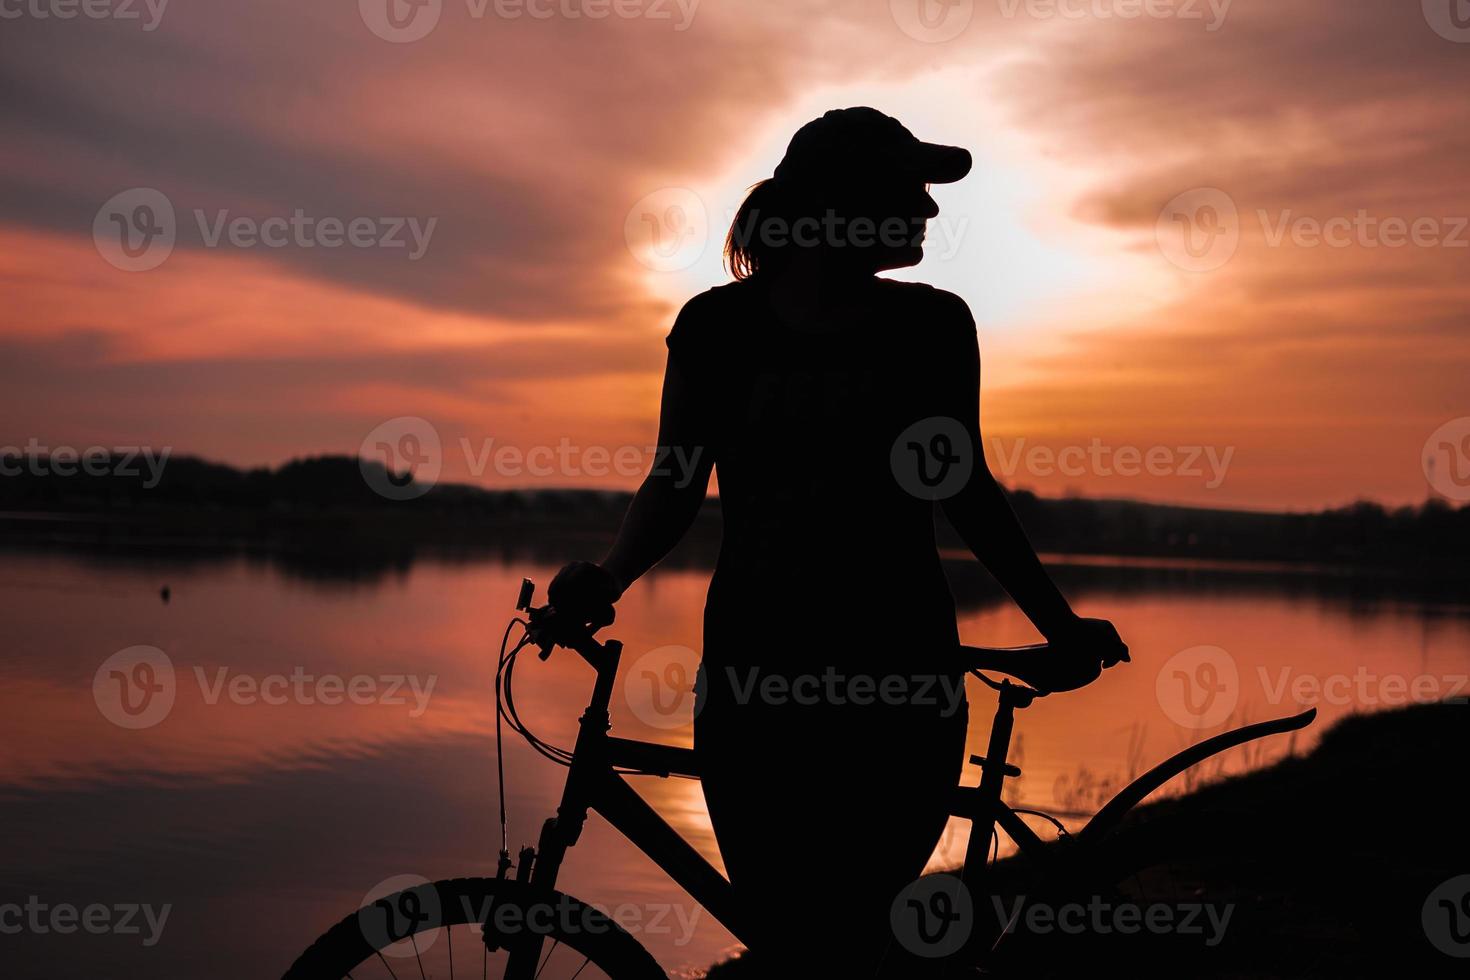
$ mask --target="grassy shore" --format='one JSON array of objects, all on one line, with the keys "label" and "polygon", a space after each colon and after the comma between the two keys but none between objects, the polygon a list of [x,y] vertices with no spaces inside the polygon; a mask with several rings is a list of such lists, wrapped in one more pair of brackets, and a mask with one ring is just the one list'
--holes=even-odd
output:
[{"label": "grassy shore", "polygon": [[[1470,747],[1470,704],[1436,704],[1350,717],[1333,726],[1310,754],[1142,807],[1125,830],[1156,827],[1169,855],[1165,901],[1211,905],[1229,912],[1228,924],[1211,947],[1200,937],[1140,934],[1127,940],[1091,936],[1034,940],[1026,967],[997,975],[1035,977],[1101,975],[1207,978],[1465,977],[1470,960],[1453,958],[1436,948],[1427,937],[1422,913],[1431,891],[1449,878],[1470,873],[1465,754]],[[733,980],[774,975],[751,956],[712,968],[710,980]],[[976,916],[994,914],[987,899],[976,898]],[[1144,891],[1148,902],[1160,900],[1161,882]],[[1014,858],[1000,870],[1018,870]]]}]

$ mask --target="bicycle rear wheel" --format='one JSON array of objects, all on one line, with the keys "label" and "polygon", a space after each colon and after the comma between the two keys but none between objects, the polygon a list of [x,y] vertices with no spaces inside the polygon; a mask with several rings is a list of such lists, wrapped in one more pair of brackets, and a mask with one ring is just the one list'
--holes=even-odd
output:
[{"label": "bicycle rear wheel", "polygon": [[505,879],[459,878],[429,883],[392,894],[345,917],[308,948],[285,974],[284,980],[318,980],[374,977],[505,977],[513,947],[538,938],[541,946],[533,974],[542,980],[667,980],[667,976],[643,946],[602,912],[562,893],[534,890],[522,883]]}]

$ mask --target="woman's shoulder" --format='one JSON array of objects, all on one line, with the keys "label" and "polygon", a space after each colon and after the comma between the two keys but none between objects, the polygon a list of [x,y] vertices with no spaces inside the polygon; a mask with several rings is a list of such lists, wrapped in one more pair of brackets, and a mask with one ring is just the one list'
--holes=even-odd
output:
[{"label": "woman's shoulder", "polygon": [[748,307],[751,290],[746,282],[737,281],[710,288],[688,300],[679,311],[667,339],[670,348],[709,344],[727,331],[726,325],[738,319]]},{"label": "woman's shoulder", "polygon": [[925,283],[877,278],[878,288],[890,302],[904,306],[906,312],[922,314],[941,324],[973,330],[975,325],[973,316],[965,300],[956,294]]},{"label": "woman's shoulder", "polygon": [[880,288],[885,296],[888,307],[885,318],[899,334],[905,343],[911,345],[923,357],[957,358],[968,361],[978,356],[977,325],[966,301],[954,293],[922,283],[880,279]]},{"label": "woman's shoulder", "polygon": [[748,300],[751,289],[748,282],[738,280],[709,288],[686,301],[679,313],[678,320],[705,320],[715,318],[733,311]]}]

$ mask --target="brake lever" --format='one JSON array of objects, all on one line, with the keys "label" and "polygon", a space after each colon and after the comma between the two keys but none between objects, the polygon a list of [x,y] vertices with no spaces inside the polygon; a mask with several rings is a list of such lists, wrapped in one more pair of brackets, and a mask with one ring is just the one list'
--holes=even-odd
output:
[{"label": "brake lever", "polygon": [[554,614],[550,604],[538,608],[533,605],[535,589],[534,581],[523,577],[515,607],[526,614],[527,630],[531,642],[538,647],[538,658],[544,662],[548,660],[555,646],[555,641],[548,637],[549,625],[546,621]]}]

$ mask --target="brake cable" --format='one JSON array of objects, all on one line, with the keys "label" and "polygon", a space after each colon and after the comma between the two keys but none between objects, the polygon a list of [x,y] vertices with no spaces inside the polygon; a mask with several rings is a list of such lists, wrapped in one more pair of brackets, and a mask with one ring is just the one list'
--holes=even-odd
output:
[{"label": "brake cable", "polygon": [[514,657],[529,640],[529,631],[524,635],[520,643],[507,655],[506,648],[512,630],[518,622],[525,626],[524,620],[513,618],[508,624],[501,642],[496,675],[496,744],[499,810],[501,841],[500,855],[502,863],[509,860],[508,837],[508,820],[506,804],[503,740],[503,711],[500,693],[500,679],[507,660]]}]

